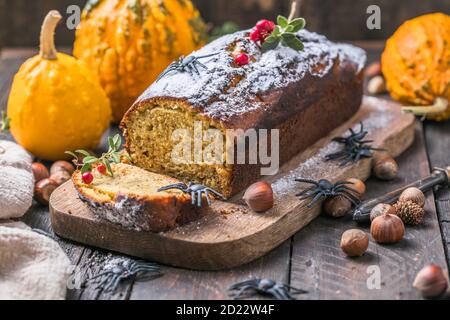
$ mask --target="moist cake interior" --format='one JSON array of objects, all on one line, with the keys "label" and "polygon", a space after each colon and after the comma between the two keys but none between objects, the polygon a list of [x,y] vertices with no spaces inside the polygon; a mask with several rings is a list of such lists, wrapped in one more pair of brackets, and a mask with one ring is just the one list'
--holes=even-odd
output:
[{"label": "moist cake interior", "polygon": [[[224,141],[225,131],[207,119],[203,118],[180,103],[173,102],[142,103],[133,113],[129,114],[129,119],[127,127],[128,138],[127,143],[134,164],[149,171],[166,174],[187,182],[191,181],[204,184],[228,196],[232,193],[230,187],[232,166],[225,163],[216,164],[194,161],[194,142],[190,143],[190,152],[187,156],[193,163],[181,163],[173,160],[172,154],[174,150],[179,150],[183,138],[172,137],[175,130],[182,129],[189,133],[188,137],[194,138],[194,129],[196,121],[201,121],[203,135],[202,150],[206,150],[213,140],[205,136],[208,129],[218,129],[221,134],[223,145],[221,158],[225,159],[225,148]],[[213,150],[210,154],[215,155]],[[176,153],[182,155],[184,153]]]}]

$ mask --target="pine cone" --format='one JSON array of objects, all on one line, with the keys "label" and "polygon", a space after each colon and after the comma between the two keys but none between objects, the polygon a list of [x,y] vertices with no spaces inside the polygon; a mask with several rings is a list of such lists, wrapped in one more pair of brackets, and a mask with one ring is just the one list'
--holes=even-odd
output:
[{"label": "pine cone", "polygon": [[408,200],[406,201],[399,201],[393,206],[395,207],[397,216],[399,216],[405,224],[417,225],[421,223],[425,212],[424,209],[412,201]]}]

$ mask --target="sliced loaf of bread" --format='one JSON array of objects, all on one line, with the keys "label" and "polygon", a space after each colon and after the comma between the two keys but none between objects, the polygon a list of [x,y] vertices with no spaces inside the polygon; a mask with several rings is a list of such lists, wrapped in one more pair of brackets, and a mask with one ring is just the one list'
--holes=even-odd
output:
[{"label": "sliced loaf of bread", "polygon": [[158,192],[158,188],[177,183],[181,181],[160,174],[152,173],[131,165],[121,163],[111,165],[114,176],[100,174],[97,170],[93,170],[94,180],[91,184],[83,183],[80,170],[75,172],[72,179],[80,197],[97,217],[132,229],[154,232],[160,232],[168,230],[195,220],[201,216],[200,210],[195,206],[191,204],[191,196],[178,190],[173,190]]}]

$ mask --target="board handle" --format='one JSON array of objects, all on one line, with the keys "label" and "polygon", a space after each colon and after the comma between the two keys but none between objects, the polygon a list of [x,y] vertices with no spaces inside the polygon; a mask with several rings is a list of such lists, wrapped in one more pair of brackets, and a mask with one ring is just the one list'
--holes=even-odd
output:
[{"label": "board handle", "polygon": [[415,187],[419,189],[423,192],[427,192],[436,186],[449,186],[449,178],[450,166],[445,169],[439,168],[434,168],[430,176],[412,183],[381,196],[364,202],[359,205],[352,213],[353,217],[353,220],[359,223],[365,223],[370,222],[370,213],[373,208],[380,203],[391,204],[397,201],[401,194],[404,190],[411,187]]}]

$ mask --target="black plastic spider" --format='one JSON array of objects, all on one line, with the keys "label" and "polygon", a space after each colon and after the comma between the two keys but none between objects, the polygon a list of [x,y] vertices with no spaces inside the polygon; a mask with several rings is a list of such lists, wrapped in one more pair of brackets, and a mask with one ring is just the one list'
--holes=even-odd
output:
[{"label": "black plastic spider", "polygon": [[188,186],[184,183],[180,183],[166,186],[159,189],[158,192],[174,189],[178,189],[185,193],[190,193],[191,195],[193,205],[197,203],[197,207],[202,207],[202,195],[204,194],[207,201],[208,205],[211,205],[211,201],[209,197],[209,192],[221,199],[226,201],[226,198],[221,194],[213,189],[200,184],[196,184],[191,181]]},{"label": "black plastic spider", "polygon": [[166,70],[157,78],[156,82],[160,81],[161,79],[169,73],[174,71],[179,72],[188,72],[192,75],[193,73],[200,74],[198,67],[200,67],[206,70],[208,69],[204,64],[199,61],[201,59],[211,57],[216,55],[220,53],[216,53],[211,54],[195,57],[197,56],[192,56],[186,57],[182,56],[176,61],[172,62]]},{"label": "black plastic spider", "polygon": [[335,160],[342,160],[339,165],[344,166],[350,163],[355,163],[359,161],[363,158],[371,158],[373,155],[373,151],[382,151],[385,149],[374,148],[369,145],[361,144],[352,144],[354,145],[345,146],[343,150],[327,155],[326,156],[326,161]]},{"label": "black plastic spider", "polygon": [[360,128],[359,132],[355,132],[351,127],[349,130],[350,134],[346,137],[337,137],[333,139],[333,141],[347,145],[351,145],[360,143],[364,143],[364,144],[373,142],[373,140],[362,140],[366,137],[368,133],[369,132],[364,130],[364,126],[362,122],[360,122]]},{"label": "black plastic spider", "polygon": [[339,159],[343,161],[339,162],[341,166],[345,166],[349,163],[355,163],[364,158],[369,158],[373,156],[373,151],[381,151],[385,149],[374,148],[369,144],[373,142],[373,140],[363,140],[369,132],[364,131],[363,123],[361,121],[359,132],[355,132],[352,128],[349,129],[350,135],[346,137],[337,137],[332,140],[336,142],[344,145],[343,150],[325,156],[326,161],[335,160]]},{"label": "black plastic spider", "polygon": [[301,200],[309,198],[313,198],[311,202],[306,206],[311,209],[319,199],[323,197],[327,198],[337,196],[341,196],[347,199],[356,206],[361,202],[356,195],[360,194],[355,190],[349,187],[353,183],[348,181],[339,181],[334,184],[327,180],[323,179],[317,181],[310,179],[298,178],[294,181],[312,184],[314,185],[310,187],[297,194],[296,196],[300,197]]},{"label": "black plastic spider", "polygon": [[295,288],[285,284],[281,284],[269,279],[258,279],[253,279],[234,284],[227,289],[230,291],[239,291],[236,293],[231,293],[232,299],[238,299],[247,298],[259,293],[260,294],[270,295],[271,296],[278,300],[297,300],[291,294],[303,294],[308,293],[307,291]]},{"label": "black plastic spider", "polygon": [[160,268],[157,264],[143,261],[137,261],[125,260],[118,263],[114,266],[109,267],[103,272],[87,280],[88,282],[92,282],[96,284],[96,288],[100,288],[107,292],[115,292],[120,282],[126,279],[128,279],[134,276],[139,276],[140,280],[149,280],[153,279],[162,275]]}]

